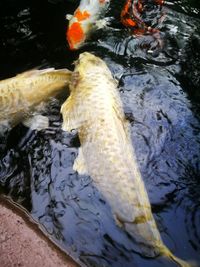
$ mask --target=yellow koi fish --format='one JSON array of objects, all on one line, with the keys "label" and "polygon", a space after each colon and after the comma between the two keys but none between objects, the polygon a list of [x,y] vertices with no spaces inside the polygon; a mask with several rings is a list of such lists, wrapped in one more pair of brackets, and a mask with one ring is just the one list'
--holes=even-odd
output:
[{"label": "yellow koi fish", "polygon": [[69,46],[71,50],[77,49],[80,48],[88,37],[92,29],[96,27],[99,28],[104,26],[106,21],[100,20],[99,19],[103,11],[105,11],[109,4],[110,0],[81,0],[79,7],[76,10],[73,16],[71,15],[67,15],[68,20],[69,18],[69,23],[66,35]]},{"label": "yellow koi fish", "polygon": [[117,224],[130,234],[138,245],[138,252],[147,257],[155,257],[159,255],[164,255],[183,267],[189,266],[189,264],[173,255],[163,243],[151,210],[149,199],[139,170],[132,145],[129,128],[129,124],[125,118],[122,104],[119,93],[117,89],[117,84],[103,60],[89,53],[86,52],[80,55],[76,63],[75,69],[70,86],[70,96],[62,106],[61,111],[63,118],[63,130],[70,131],[77,128],[81,145],[78,156],[74,163],[74,169],[80,174],[89,174],[93,180],[95,185],[104,196],[110,206]]},{"label": "yellow koi fish", "polygon": [[29,117],[34,108],[43,101],[45,101],[59,93],[62,90],[67,88],[68,86],[71,75],[71,73],[68,69],[55,70],[52,68],[41,70],[34,70],[28,71],[11,78],[0,81],[0,123],[6,123],[12,127],[23,120],[25,118]]}]

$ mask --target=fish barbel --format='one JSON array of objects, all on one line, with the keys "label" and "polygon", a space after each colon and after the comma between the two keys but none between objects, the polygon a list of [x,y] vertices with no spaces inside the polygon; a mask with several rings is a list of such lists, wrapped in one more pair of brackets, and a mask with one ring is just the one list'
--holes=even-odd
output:
[{"label": "fish barbel", "polygon": [[113,78],[110,71],[102,59],[86,52],[80,55],[76,63],[75,69],[70,86],[70,96],[61,107],[61,111],[63,118],[63,130],[70,131],[77,128],[81,145],[78,156],[75,161],[73,168],[80,174],[89,174],[97,188],[104,196],[111,208],[114,217],[118,225],[131,235],[134,240],[138,245],[138,252],[147,257],[154,257],[159,255],[163,255],[171,259],[178,264],[185,267],[190,265],[172,254],[162,241],[154,219],[146,190],[135,157],[130,135],[129,124],[125,118],[122,104],[116,82]]},{"label": "fish barbel", "polygon": [[8,122],[11,127],[16,125],[18,122],[22,121],[25,117],[29,116],[34,107],[35,107],[43,101],[45,101],[52,97],[56,95],[62,90],[67,88],[70,80],[71,74],[70,70],[64,69],[56,70],[52,68],[41,70],[33,70],[25,72],[14,77],[10,78],[0,81],[0,123],[4,122]]},{"label": "fish barbel", "polygon": [[107,8],[109,4],[110,0],[81,0],[79,7],[75,10],[74,15],[67,15],[67,18],[69,18],[69,23],[66,35],[69,46],[71,50],[77,49],[80,48],[88,37],[90,33],[95,27],[96,25],[96,28],[103,27],[105,24],[106,20],[99,20],[99,19],[102,14]]}]

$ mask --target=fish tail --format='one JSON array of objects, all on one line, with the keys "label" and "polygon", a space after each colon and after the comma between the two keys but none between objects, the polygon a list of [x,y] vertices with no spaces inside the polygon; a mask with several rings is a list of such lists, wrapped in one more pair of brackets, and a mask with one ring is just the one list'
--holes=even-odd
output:
[{"label": "fish tail", "polygon": [[163,246],[163,248],[161,250],[161,255],[162,255],[167,258],[170,259],[178,265],[178,266],[183,267],[197,267],[195,263],[193,262],[187,262],[175,256],[167,247]]}]

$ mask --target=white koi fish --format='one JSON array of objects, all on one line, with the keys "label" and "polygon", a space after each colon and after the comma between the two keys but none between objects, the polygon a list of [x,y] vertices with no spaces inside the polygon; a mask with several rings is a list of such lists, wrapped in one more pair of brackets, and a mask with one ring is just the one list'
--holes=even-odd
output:
[{"label": "white koi fish", "polygon": [[73,168],[80,174],[89,174],[96,186],[103,195],[109,204],[116,222],[120,226],[131,235],[134,240],[138,245],[138,252],[147,257],[155,257],[162,254],[175,262],[180,266],[185,267],[190,265],[172,254],[162,241],[153,216],[149,200],[137,163],[132,145],[129,128],[129,124],[125,117],[122,104],[119,93],[117,89],[117,85],[104,61],[97,57],[87,52],[80,55],[76,63],[74,74],[70,86],[70,96],[62,106],[61,111],[63,118],[63,130],[70,131],[73,129],[77,129],[81,145],[78,156],[75,161]]},{"label": "white koi fish", "polygon": [[91,30],[95,28],[95,26],[98,28],[103,26],[106,22],[106,20],[99,20],[99,19],[102,14],[107,8],[109,4],[110,0],[81,0],[79,7],[76,10],[73,16],[71,15],[67,15],[68,20],[69,18],[69,23],[66,35],[69,46],[71,50],[77,49],[81,47],[81,46],[85,41],[88,37],[91,31]]},{"label": "white koi fish", "polygon": [[[0,81],[0,124],[6,124],[11,127],[15,126],[18,123],[30,116],[35,107],[43,101],[45,101],[61,92],[61,90],[66,89],[68,86],[71,75],[71,73],[68,69],[55,70],[52,68],[41,70],[34,70],[28,71],[11,78]],[[29,125],[29,121],[27,119],[25,125]],[[42,116],[37,116],[37,119],[42,119]]]}]

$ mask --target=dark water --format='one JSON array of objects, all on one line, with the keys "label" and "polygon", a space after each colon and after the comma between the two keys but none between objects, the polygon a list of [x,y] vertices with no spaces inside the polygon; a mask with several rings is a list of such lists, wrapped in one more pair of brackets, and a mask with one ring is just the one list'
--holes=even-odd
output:
[{"label": "dark water", "polygon": [[[162,50],[157,44],[157,39],[150,35],[137,37],[132,36],[119,22],[119,16],[123,1],[113,1],[107,15],[111,17],[111,25],[107,28],[97,31],[80,51],[74,52],[69,51],[65,39],[66,24],[65,13],[72,13],[78,4],[76,0],[28,1],[1,0],[0,5],[0,79],[6,78],[33,67],[65,67],[73,69],[72,63],[82,51],[90,51],[104,59],[119,82],[119,88],[127,117],[132,124],[132,138],[141,170],[148,192],[157,224],[165,244],[178,256],[186,260],[192,259],[200,266],[200,128],[199,120],[200,112],[200,49],[200,2],[194,0],[168,1],[157,15],[161,12],[166,18],[156,26],[160,29],[160,37],[163,43]],[[134,252],[133,240],[115,225],[110,209],[102,195],[93,185],[89,176],[77,176],[72,167],[80,143],[75,133],[66,133],[61,131],[62,120],[59,111],[63,99],[52,99],[42,114],[50,118],[50,128],[40,132],[34,132],[20,125],[1,137],[0,149],[0,193],[10,197],[28,210],[33,218],[37,220],[54,241],[84,266],[102,266],[127,267],[140,266],[145,267],[176,266],[169,261],[162,259],[146,259]]]}]

